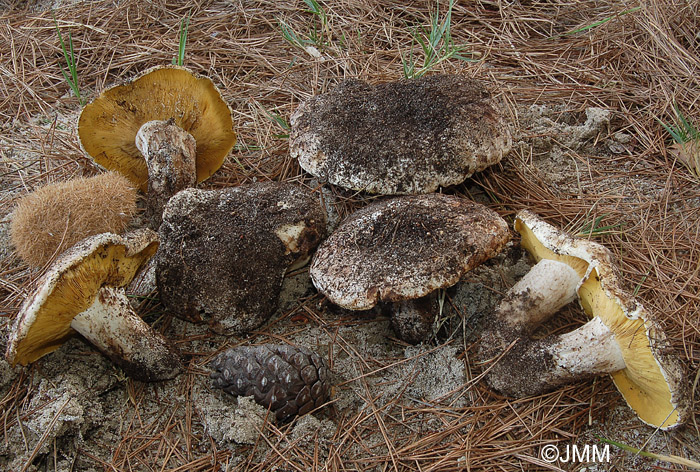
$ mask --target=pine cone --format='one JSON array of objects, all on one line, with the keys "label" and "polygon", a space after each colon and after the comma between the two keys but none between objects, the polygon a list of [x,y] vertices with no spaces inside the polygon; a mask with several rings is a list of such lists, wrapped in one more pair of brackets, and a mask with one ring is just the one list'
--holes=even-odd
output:
[{"label": "pine cone", "polygon": [[303,415],[320,406],[329,398],[329,371],[323,359],[315,353],[305,348],[286,345],[265,344],[258,346],[242,346],[228,350],[220,354],[212,363],[212,367],[215,371],[211,375],[215,387],[224,389],[229,394],[246,396],[253,395],[256,402],[271,410],[279,421],[283,421],[295,415]]}]

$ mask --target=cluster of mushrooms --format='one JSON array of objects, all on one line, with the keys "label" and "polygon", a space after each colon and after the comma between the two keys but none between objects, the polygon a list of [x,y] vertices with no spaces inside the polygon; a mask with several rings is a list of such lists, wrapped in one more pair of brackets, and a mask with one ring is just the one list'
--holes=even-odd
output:
[{"label": "cluster of mushrooms", "polygon": [[[374,85],[348,79],[331,91],[303,102],[291,118],[290,152],[304,170],[325,184],[382,196],[349,216],[326,238],[326,215],[320,203],[299,186],[282,183],[258,183],[216,190],[197,190],[196,185],[216,172],[236,141],[230,109],[210,80],[177,66],[152,69],[130,82],[107,90],[84,109],[79,120],[80,145],[101,167],[125,175],[146,197],[147,227],[120,236],[107,231],[84,239],[59,256],[22,307],[6,353],[8,361],[25,365],[54,350],[77,331],[136,379],[151,381],[174,378],[183,368],[176,348],[134,313],[126,296],[126,288],[138,274],[153,271],[161,302],[174,315],[193,322],[205,322],[218,333],[243,334],[261,326],[275,313],[285,272],[308,262],[312,284],[333,304],[349,310],[370,310],[379,305],[388,309],[398,337],[412,343],[423,342],[431,330],[437,307],[436,290],[454,285],[468,272],[500,252],[512,237],[505,220],[484,205],[435,191],[458,183],[502,159],[512,146],[512,138],[493,98],[480,82],[452,74]],[[626,400],[644,422],[666,429],[682,423],[688,408],[681,370],[654,318],[620,288],[611,253],[599,244],[572,238],[525,211],[515,217],[522,245],[538,263],[508,292],[492,316],[487,316],[479,350],[491,387],[515,398],[538,394],[583,377],[609,372]],[[320,407],[328,398],[328,370],[320,356],[304,348],[268,345],[226,351],[213,362],[215,385],[235,394],[252,394],[281,420]],[[571,333],[533,340],[533,331],[564,306],[577,298],[592,321]]]}]

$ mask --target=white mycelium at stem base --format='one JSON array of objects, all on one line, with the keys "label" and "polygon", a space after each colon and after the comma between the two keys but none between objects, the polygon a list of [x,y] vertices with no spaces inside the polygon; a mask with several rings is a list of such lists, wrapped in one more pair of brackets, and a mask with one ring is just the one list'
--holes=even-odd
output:
[{"label": "white mycelium at stem base", "polygon": [[196,142],[193,136],[178,126],[171,120],[164,121],[150,121],[141,126],[135,137],[135,144],[147,162],[149,178],[148,185],[148,215],[155,230],[160,225],[163,209],[168,200],[178,191],[196,186]]},{"label": "white mycelium at stem base", "polygon": [[70,326],[83,336],[132,376],[141,380],[160,380],[175,377],[180,371],[179,357],[169,346],[166,340],[141,319],[131,308],[127,297],[122,288],[103,287],[97,294],[93,303],[90,307],[73,318]]},{"label": "white mycelium at stem base", "polygon": [[485,335],[482,351],[483,356],[495,357],[511,346],[490,370],[488,380],[493,387],[507,395],[519,397],[539,394],[559,385],[597,374],[615,372],[625,368],[625,362],[614,335],[600,318],[596,317],[581,327],[571,332],[538,340],[528,338],[536,328],[564,306],[576,298],[576,291],[580,278],[576,271],[564,263],[542,258],[508,293],[497,309],[492,325]]}]

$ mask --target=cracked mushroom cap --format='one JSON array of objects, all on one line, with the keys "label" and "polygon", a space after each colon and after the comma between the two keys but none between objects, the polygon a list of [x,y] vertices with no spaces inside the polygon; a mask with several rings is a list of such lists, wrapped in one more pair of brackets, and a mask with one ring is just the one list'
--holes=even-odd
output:
[{"label": "cracked mushroom cap", "polygon": [[230,109],[211,80],[178,66],[164,66],[150,69],[127,83],[106,90],[82,110],[78,125],[79,139],[84,150],[99,164],[105,168],[119,172],[126,176],[144,192],[148,189],[148,169],[145,160],[135,144],[136,135],[142,125],[153,120],[173,120],[175,124],[193,136],[196,141],[196,159],[197,181],[201,182],[211,176],[221,165],[236,141]]},{"label": "cracked mushroom cap", "polygon": [[581,306],[589,317],[599,317],[614,334],[622,351],[626,368],[611,374],[614,382],[628,404],[643,421],[651,425],[667,429],[680,424],[687,414],[688,406],[682,370],[660,326],[643,306],[622,289],[613,256],[607,248],[594,242],[573,238],[542,221],[531,212],[523,211],[516,216],[515,228],[522,236],[522,245],[536,260],[549,259],[566,263],[576,270],[582,278],[577,291]]},{"label": "cracked mushroom cap", "polygon": [[349,216],[319,247],[312,260],[310,274],[316,288],[335,304],[353,310],[369,310],[381,301],[394,302],[422,297],[437,289],[452,286],[467,272],[498,253],[510,238],[507,224],[498,214],[482,205],[462,198],[440,194],[397,197],[373,203]]},{"label": "cracked mushroom cap", "polygon": [[26,300],[21,309],[8,343],[6,357],[12,365],[26,365],[55,350],[77,332],[70,326],[74,318],[91,306],[101,288],[108,286],[123,287],[127,285],[145,262],[154,255],[158,247],[157,235],[152,230],[139,230],[123,236],[110,233],[105,233],[86,238],[61,255],[39,282],[39,287],[32,296]]},{"label": "cracked mushroom cap", "polygon": [[326,216],[319,203],[298,186],[284,183],[259,183],[217,190],[186,189],[175,195],[166,205],[160,230],[161,246],[157,260],[156,279],[162,302],[177,316],[193,322],[208,322],[215,330],[230,333],[242,333],[258,327],[271,316],[276,308],[285,272],[295,262],[308,257],[325,233]]},{"label": "cracked mushroom cap", "polygon": [[381,84],[373,86],[354,79],[346,80],[330,92],[312,98],[301,104],[291,117],[290,154],[299,161],[302,168],[323,181],[349,189],[388,195],[432,193],[440,187],[459,184],[474,173],[498,162],[512,147],[512,139],[508,128],[501,116],[499,106],[480,82],[457,75],[437,75],[428,77]]}]

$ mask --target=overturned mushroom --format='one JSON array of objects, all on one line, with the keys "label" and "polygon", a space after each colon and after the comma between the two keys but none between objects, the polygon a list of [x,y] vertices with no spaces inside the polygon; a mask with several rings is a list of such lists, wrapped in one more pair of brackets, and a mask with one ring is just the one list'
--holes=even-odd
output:
[{"label": "overturned mushroom", "polygon": [[344,81],[332,91],[312,98],[301,104],[291,117],[290,154],[297,159],[304,170],[324,181],[346,188],[382,194],[420,194],[434,192],[438,187],[459,184],[474,173],[500,161],[512,146],[512,139],[498,105],[480,82],[457,75],[439,75],[373,86],[354,79]]},{"label": "overturned mushroom", "polygon": [[[489,367],[487,380],[496,389],[509,396],[518,397],[539,394],[573,381],[608,372],[628,404],[645,423],[667,429],[682,423],[688,408],[681,368],[672,353],[660,327],[645,309],[620,287],[612,254],[603,246],[594,242],[573,238],[540,220],[532,213],[524,211],[517,215],[515,228],[522,236],[522,245],[538,262],[507,294],[497,308],[482,337],[480,355],[484,361],[499,359]],[[576,297],[591,320],[581,327],[571,332],[535,340],[530,337],[537,327]]]},{"label": "overturned mushroom", "polygon": [[276,309],[285,271],[296,261],[307,258],[325,232],[325,214],[319,204],[298,187],[290,184],[260,183],[211,191],[187,189],[174,196],[166,206],[160,231],[161,248],[157,257],[156,280],[162,302],[177,316],[195,322],[207,321],[215,330],[236,333],[242,333],[256,328],[268,319]]},{"label": "overturned mushroom", "polygon": [[219,168],[237,140],[232,125],[231,111],[209,78],[198,76],[183,67],[169,66],[150,69],[132,81],[106,90],[80,113],[78,128],[79,139],[85,151],[99,164],[108,169],[122,173],[143,191],[148,193],[148,211],[154,229],[159,225],[163,206],[172,195],[208,178]]},{"label": "overturned mushroom", "polygon": [[212,363],[214,371],[211,375],[215,387],[223,389],[230,394],[244,396],[253,395],[256,402],[271,410],[277,420],[282,421],[308,413],[321,406],[328,400],[330,391],[330,375],[326,364],[320,356],[307,348],[287,345],[264,344],[257,346],[240,346],[221,353]]},{"label": "overturned mushroom", "polygon": [[398,197],[373,203],[349,216],[318,249],[312,260],[310,274],[314,285],[333,303],[350,310],[367,310],[382,302],[393,302],[393,322],[398,335],[409,342],[418,342],[426,336],[432,324],[434,313],[431,300],[422,299],[438,289],[449,287],[457,283],[464,274],[496,254],[510,240],[507,225],[496,213],[482,205],[461,198],[439,194]]},{"label": "overturned mushroom", "polygon": [[123,289],[139,269],[155,252],[158,246],[157,234],[149,230],[141,230],[122,236],[106,233],[87,238],[71,248],[58,259],[39,282],[38,289],[23,303],[9,340],[6,357],[10,363],[26,365],[55,350],[69,338],[78,332],[122,368],[129,375],[138,380],[153,381],[168,379],[179,374],[181,365],[178,354],[161,335],[154,330],[132,311]]}]

